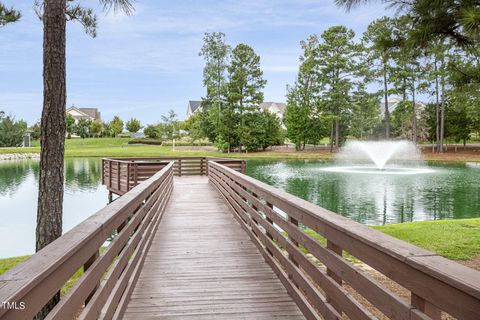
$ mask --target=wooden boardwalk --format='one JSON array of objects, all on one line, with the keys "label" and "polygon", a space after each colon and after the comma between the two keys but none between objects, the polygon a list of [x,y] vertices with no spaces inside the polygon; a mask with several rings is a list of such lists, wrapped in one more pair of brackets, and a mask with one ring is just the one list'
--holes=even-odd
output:
[{"label": "wooden boardwalk", "polygon": [[124,319],[303,319],[304,317],[280,281],[245,232],[234,218],[232,213],[218,193],[208,181],[207,176],[192,176],[188,177],[175,177],[173,193],[145,260],[143,268],[125,313]]},{"label": "wooden boardwalk", "polygon": [[[48,314],[49,320],[78,319],[277,319],[377,319],[440,320],[449,315],[457,319],[480,320],[480,272],[386,235],[245,175],[245,160],[201,157],[176,158],[147,158],[103,159],[102,180],[110,192],[121,196],[32,256],[0,276],[0,320],[32,319],[72,278],[80,268],[85,271]],[[378,276],[402,286],[406,292],[392,292]],[[372,268],[367,271],[343,256],[345,251]],[[317,241],[314,232],[327,241]]]}]

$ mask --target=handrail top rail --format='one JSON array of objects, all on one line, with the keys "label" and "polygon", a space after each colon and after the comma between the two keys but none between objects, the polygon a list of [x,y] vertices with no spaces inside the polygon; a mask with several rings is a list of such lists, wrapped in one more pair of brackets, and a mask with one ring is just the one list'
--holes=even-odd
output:
[{"label": "handrail top rail", "polygon": [[160,170],[147,180],[141,182],[134,188],[115,201],[102,208],[68,231],[44,248],[34,254],[24,262],[12,268],[0,276],[0,301],[21,301],[19,299],[55,270],[63,265],[67,261],[83,250],[97,250],[99,246],[84,247],[94,240],[96,236],[102,235],[106,239],[100,241],[100,247],[111,233],[112,230],[118,227],[115,223],[121,223],[121,219],[117,219],[119,216],[137,208],[154,188],[161,183],[173,166],[173,162],[169,162],[165,167]]},{"label": "handrail top rail", "polygon": [[276,200],[275,206],[287,212],[289,206],[305,215],[318,220],[323,224],[339,231],[404,263],[443,282],[455,287],[473,296],[480,298],[480,272],[448,259],[444,258],[433,252],[421,248],[380,232],[360,223],[354,221],[293,195],[231,169],[213,161],[208,164],[231,175],[248,186],[255,188],[254,192],[263,198],[272,198]]},{"label": "handrail top rail", "polygon": [[150,157],[105,157],[101,160],[111,161],[115,161],[123,163],[130,163],[153,162],[159,162],[173,160],[194,160],[221,161],[219,162],[226,161],[245,161],[244,159],[232,158],[211,157],[209,156],[154,156]]}]

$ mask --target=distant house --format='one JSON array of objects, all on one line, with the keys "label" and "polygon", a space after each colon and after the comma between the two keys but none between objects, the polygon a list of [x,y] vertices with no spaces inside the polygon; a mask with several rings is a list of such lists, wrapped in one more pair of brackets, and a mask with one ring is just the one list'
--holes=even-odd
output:
[{"label": "distant house", "polygon": [[268,111],[276,115],[277,115],[278,118],[282,120],[286,108],[286,104],[285,103],[273,102],[264,102],[260,104],[260,109]]},{"label": "distant house", "polygon": [[[286,105],[285,103],[271,102],[264,102],[260,104],[260,109],[268,111],[276,115],[281,119],[283,119],[283,115],[285,111]],[[202,111],[201,101],[190,100],[188,103],[187,110],[187,117],[189,117],[194,114]]]},{"label": "distant house", "polygon": [[78,108],[74,106],[67,108],[66,113],[67,114],[71,115],[75,120],[75,122],[78,122],[78,120],[83,119],[92,120],[90,121],[97,120],[101,120],[101,114],[98,110],[97,108]]},{"label": "distant house", "polygon": [[202,101],[191,100],[188,102],[187,111],[187,117],[189,117],[194,114],[202,111],[201,103]]},{"label": "distant house", "polygon": [[[388,102],[388,109],[390,114],[392,114],[398,106],[400,102],[404,101],[403,100],[399,98],[395,97],[389,97]],[[385,104],[383,99],[381,99],[380,102],[380,111],[383,118],[385,111]],[[416,102],[417,111],[418,110],[424,110],[426,105],[420,102]]]}]

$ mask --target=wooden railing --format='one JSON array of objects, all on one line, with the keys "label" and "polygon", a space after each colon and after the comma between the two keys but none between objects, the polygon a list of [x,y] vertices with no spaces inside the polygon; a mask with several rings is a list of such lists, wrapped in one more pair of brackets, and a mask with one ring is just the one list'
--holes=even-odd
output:
[{"label": "wooden railing", "polygon": [[[218,190],[236,214],[237,219],[245,229],[308,319],[341,319],[344,314],[351,319],[375,319],[377,315],[391,319],[441,319],[442,311],[460,319],[480,319],[480,273],[437,255],[381,233],[251,178],[211,161],[208,170],[210,181]],[[375,280],[372,274],[361,269],[352,259],[357,259],[374,269],[373,273],[392,280],[411,293],[408,301],[387,288],[384,282]],[[309,228],[325,239],[325,245],[305,230]]]},{"label": "wooden railing", "polygon": [[129,191],[140,182],[146,180],[162,168],[171,161],[174,161],[173,169],[174,175],[178,176],[193,175],[206,175],[208,170],[207,165],[208,160],[216,161],[239,172],[245,173],[246,164],[245,160],[225,158],[195,157],[157,157],[155,158],[106,158],[102,159],[102,166],[103,170],[102,177],[102,183],[112,192],[116,194],[121,195]]},{"label": "wooden railing", "polygon": [[83,269],[84,273],[48,315],[47,319],[117,319],[121,318],[143,264],[146,255],[173,187],[173,163],[164,165],[163,169],[81,223],[27,260],[0,276],[0,301],[14,303],[18,309],[0,307],[0,319],[30,319],[36,315],[50,299],[58,293],[77,271]]}]

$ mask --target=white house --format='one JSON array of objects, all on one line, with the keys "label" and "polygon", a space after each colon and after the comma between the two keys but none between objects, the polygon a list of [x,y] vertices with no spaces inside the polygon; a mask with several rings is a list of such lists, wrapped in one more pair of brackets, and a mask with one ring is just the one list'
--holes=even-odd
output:
[{"label": "white house", "polygon": [[[279,119],[283,119],[283,116],[286,108],[286,104],[285,103],[273,102],[264,102],[259,105],[261,110],[265,110],[270,112],[276,115]],[[191,100],[188,102],[187,109],[187,117],[189,117],[194,114],[202,111],[201,101]]]},{"label": "white house", "polygon": [[[403,100],[397,97],[389,97],[388,100],[388,108],[390,115],[396,109],[400,102],[404,101]],[[383,96],[381,100],[380,98],[380,109],[382,117],[384,116],[385,110],[385,106],[384,99]],[[420,102],[416,102],[417,111],[418,110],[424,110],[426,105]]]},{"label": "white house", "polygon": [[277,115],[278,118],[282,120],[286,108],[286,104],[285,103],[273,102],[264,102],[260,104],[260,109],[268,111],[276,115]]},{"label": "white house", "polygon": [[203,101],[191,100],[188,102],[187,111],[187,117],[189,117],[194,114],[202,111],[201,102]]},{"label": "white house", "polygon": [[69,109],[68,107],[65,114],[70,115],[75,119],[75,122],[78,122],[78,120],[83,119],[92,120],[90,121],[97,120],[101,120],[101,114],[98,110],[97,108],[78,108],[72,105]]}]

